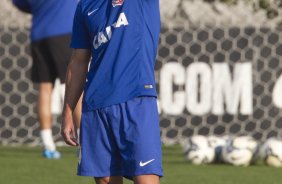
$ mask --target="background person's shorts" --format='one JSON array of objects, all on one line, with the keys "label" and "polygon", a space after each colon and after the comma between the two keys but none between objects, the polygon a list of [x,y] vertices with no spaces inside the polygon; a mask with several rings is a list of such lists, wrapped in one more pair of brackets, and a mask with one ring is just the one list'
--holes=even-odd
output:
[{"label": "background person's shorts", "polygon": [[65,83],[65,80],[67,68],[71,55],[71,49],[69,46],[71,37],[70,34],[55,36],[51,37],[37,41],[31,43],[31,50],[33,62],[31,70],[31,81],[38,83],[45,82],[49,82],[54,83],[55,79],[58,78],[60,79],[61,83]]},{"label": "background person's shorts", "polygon": [[124,176],[131,179],[134,176],[150,174],[161,176],[163,175],[162,166],[161,143],[160,136],[159,119],[157,109],[156,97],[139,97],[123,103],[92,111],[83,112],[82,117],[80,130],[81,130],[80,138],[81,146],[78,168],[78,175],[95,177],[118,176]]}]

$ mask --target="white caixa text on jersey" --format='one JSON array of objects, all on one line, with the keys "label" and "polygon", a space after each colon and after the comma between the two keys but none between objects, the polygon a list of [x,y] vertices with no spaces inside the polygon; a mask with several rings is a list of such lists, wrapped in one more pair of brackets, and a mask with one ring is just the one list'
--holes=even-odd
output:
[{"label": "white caixa text on jersey", "polygon": [[107,27],[106,28],[105,30],[100,32],[96,35],[95,36],[93,42],[94,49],[98,49],[101,45],[106,43],[111,39],[112,35],[112,29],[119,28],[123,26],[127,26],[129,23],[126,16],[124,12],[120,14],[117,21],[111,25]]}]

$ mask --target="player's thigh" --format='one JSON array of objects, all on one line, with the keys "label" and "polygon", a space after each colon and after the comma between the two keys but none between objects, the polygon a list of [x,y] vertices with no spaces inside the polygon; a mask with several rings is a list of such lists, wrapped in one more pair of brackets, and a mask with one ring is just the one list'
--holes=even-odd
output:
[{"label": "player's thigh", "polygon": [[117,143],[121,153],[124,172],[124,176],[132,177],[134,176],[155,174],[156,175],[163,176],[162,167],[162,162],[161,145],[160,134],[159,119],[157,109],[156,98],[152,97],[139,97],[134,99],[133,99],[126,102],[113,107],[114,109],[112,113],[113,117],[112,121],[115,122],[115,118],[121,115],[120,122],[121,124],[117,123],[112,124],[114,134],[116,138],[115,139]]},{"label": "player's thigh", "polygon": [[69,44],[71,39],[71,35],[69,34],[64,34],[66,35],[61,35],[53,37],[49,39],[49,44],[48,46],[51,54],[50,57],[52,57],[53,62],[55,67],[54,70],[56,70],[56,74],[59,79],[60,79],[61,83],[65,83],[65,78],[68,65],[68,64],[70,60],[72,50],[69,48]]},{"label": "player's thigh", "polygon": [[107,117],[103,109],[91,111],[83,110],[81,121],[80,130],[80,143],[81,147],[78,168],[78,175],[85,176],[92,176],[97,178],[101,177],[102,178],[106,176],[122,176],[122,167],[121,158],[113,136],[110,129],[110,125]]},{"label": "player's thigh", "polygon": [[55,68],[54,63],[51,56],[50,50],[48,49],[49,41],[48,39],[42,39],[44,40],[35,41],[31,43],[32,58],[33,60],[31,70],[31,79],[32,81],[37,83],[48,82],[54,83],[56,76],[56,72]]}]

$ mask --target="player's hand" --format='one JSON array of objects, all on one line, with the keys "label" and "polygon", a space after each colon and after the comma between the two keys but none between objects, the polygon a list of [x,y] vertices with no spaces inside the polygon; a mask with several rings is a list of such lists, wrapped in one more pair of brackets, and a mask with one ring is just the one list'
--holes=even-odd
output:
[{"label": "player's hand", "polygon": [[66,143],[67,144],[71,146],[79,146],[77,132],[75,127],[74,124],[72,115],[71,114],[69,115],[63,115],[63,118],[61,126],[61,134],[63,138]]}]

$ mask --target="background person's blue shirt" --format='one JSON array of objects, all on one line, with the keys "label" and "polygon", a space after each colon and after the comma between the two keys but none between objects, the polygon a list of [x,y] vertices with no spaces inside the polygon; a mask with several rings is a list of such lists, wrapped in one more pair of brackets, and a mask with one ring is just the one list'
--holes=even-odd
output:
[{"label": "background person's blue shirt", "polygon": [[156,96],[156,90],[154,72],[154,68],[157,51],[160,29],[159,0],[81,0],[77,8],[74,20],[73,34],[71,47],[81,49],[91,49],[92,57],[84,92],[84,102],[85,106],[88,110],[92,110],[124,102],[129,100],[138,96]]},{"label": "background person's blue shirt", "polygon": [[13,0],[14,5],[24,12],[33,14],[32,15],[31,40],[35,41],[50,37],[55,36],[66,34],[71,34],[74,14],[77,4],[77,0]]}]

